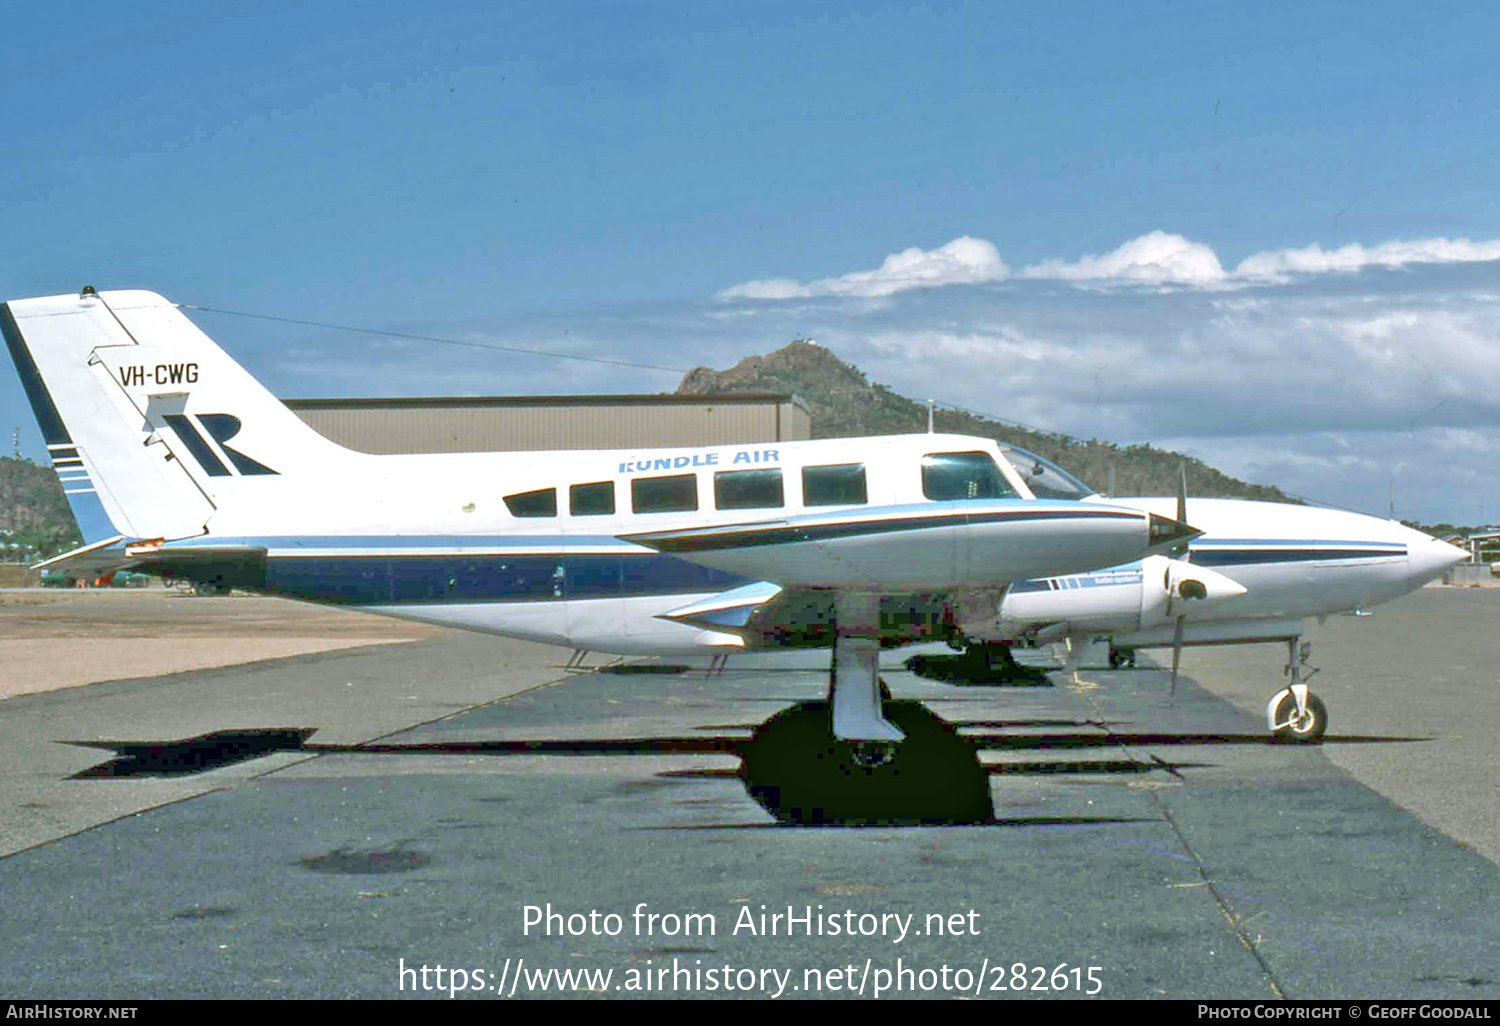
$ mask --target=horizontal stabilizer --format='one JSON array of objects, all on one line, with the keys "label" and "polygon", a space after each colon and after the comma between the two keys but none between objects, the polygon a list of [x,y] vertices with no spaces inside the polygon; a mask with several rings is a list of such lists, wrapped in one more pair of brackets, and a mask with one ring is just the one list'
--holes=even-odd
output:
[{"label": "horizontal stabilizer", "polygon": [[33,569],[44,571],[58,571],[78,579],[93,579],[127,567],[134,561],[126,553],[125,536],[115,535],[46,560],[35,565]]},{"label": "horizontal stabilizer", "polygon": [[76,579],[89,580],[122,570],[133,570],[196,582],[209,582],[229,587],[259,587],[263,586],[267,552],[264,547],[241,545],[164,545],[159,541],[129,542],[122,536],[115,536],[39,563],[34,569],[60,571]]}]

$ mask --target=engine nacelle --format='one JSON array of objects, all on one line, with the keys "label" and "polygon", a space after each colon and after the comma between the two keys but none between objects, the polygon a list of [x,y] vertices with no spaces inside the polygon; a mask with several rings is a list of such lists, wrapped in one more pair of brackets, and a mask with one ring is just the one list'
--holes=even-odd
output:
[{"label": "engine nacelle", "polygon": [[1245,588],[1216,570],[1158,555],[1146,557],[1138,563],[1104,570],[1025,582],[1013,586],[1004,596],[993,633],[1009,640],[1032,634],[1048,640],[1074,633],[1112,633],[1138,631],[1173,624],[1180,615],[1192,619],[1218,604],[1246,593]]},{"label": "engine nacelle", "polygon": [[1195,613],[1204,611],[1209,606],[1246,594],[1247,589],[1219,572],[1181,560],[1151,555],[1142,561],[1142,586],[1140,620],[1134,629],[1143,630],[1173,622],[1181,616],[1191,621]]}]

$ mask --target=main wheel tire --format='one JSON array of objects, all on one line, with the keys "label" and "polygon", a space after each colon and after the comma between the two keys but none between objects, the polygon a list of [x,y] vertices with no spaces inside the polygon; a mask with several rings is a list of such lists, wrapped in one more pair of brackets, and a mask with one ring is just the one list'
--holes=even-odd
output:
[{"label": "main wheel tire", "polygon": [[890,759],[875,765],[859,757],[858,747],[833,737],[828,702],[807,702],[780,712],[762,725],[742,752],[741,776],[749,794],[780,821],[808,825],[958,824],[984,822],[994,817],[988,775],[978,760],[975,748],[945,722],[915,701],[886,701],[882,714],[907,736],[894,746]]},{"label": "main wheel tire", "polygon": [[1299,719],[1296,715],[1296,699],[1288,691],[1276,705],[1274,716],[1277,723],[1291,721],[1289,725],[1275,731],[1272,736],[1276,741],[1302,743],[1316,743],[1321,741],[1327,731],[1328,717],[1325,706],[1316,695],[1308,693],[1305,714]]}]

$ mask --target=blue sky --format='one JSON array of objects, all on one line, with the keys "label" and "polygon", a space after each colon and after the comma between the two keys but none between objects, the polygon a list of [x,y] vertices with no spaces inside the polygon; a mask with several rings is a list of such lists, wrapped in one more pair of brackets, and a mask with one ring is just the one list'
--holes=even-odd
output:
[{"label": "blue sky", "polygon": [[[733,4],[91,4],[9,12],[0,90],[8,147],[0,169],[0,292],[9,299],[97,287],[151,289],[186,304],[676,366],[720,367],[809,335],[893,388],[1075,435],[1181,448],[1242,476],[1367,511],[1465,523],[1500,519],[1500,201],[1500,74],[1492,57],[1500,16],[1482,5],[1363,2],[1244,5],[1055,2],[891,5]],[[670,391],[678,376],[196,313],[195,320],[281,396]],[[22,452],[39,459],[40,441],[12,374],[0,375],[0,427],[23,427]]]}]

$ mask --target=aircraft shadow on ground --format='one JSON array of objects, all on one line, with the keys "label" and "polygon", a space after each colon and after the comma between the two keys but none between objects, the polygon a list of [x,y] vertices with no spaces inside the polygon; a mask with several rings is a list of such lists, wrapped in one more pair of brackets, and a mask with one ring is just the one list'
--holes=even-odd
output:
[{"label": "aircraft shadow on ground", "polygon": [[[115,752],[117,757],[76,774],[74,778],[185,777],[281,752],[313,755],[412,756],[728,756],[740,759],[739,768],[677,773],[709,779],[736,778],[750,797],[780,823],[806,826],[1039,825],[1035,817],[1004,819],[995,816],[991,777],[1120,775],[1165,772],[1180,778],[1182,770],[1211,764],[1167,761],[1154,753],[1145,758],[1016,761],[987,765],[978,758],[981,751],[1054,753],[1097,748],[1270,744],[1272,739],[1260,734],[1216,733],[1115,733],[1096,723],[1072,723],[1078,730],[1030,734],[959,733],[982,724],[992,730],[996,720],[957,725],[943,720],[917,701],[886,701],[883,713],[906,737],[897,745],[850,744],[832,738],[829,702],[812,700],[783,709],[753,729],[666,737],[488,740],[345,744],[311,742],[315,728],[267,728],[218,731],[181,740],[68,742]],[[1323,743],[1363,743],[1419,740],[1411,738],[1327,737]],[[1059,726],[1056,720],[1002,721],[1006,726]],[[1066,823],[1125,822],[1111,817],[1079,817]],[[756,824],[719,824],[719,829]]]},{"label": "aircraft shadow on ground", "polygon": [[[71,779],[190,776],[287,751],[310,754],[515,756],[536,755],[603,756],[716,755],[741,757],[752,739],[712,732],[700,735],[601,739],[540,739],[344,744],[310,742],[317,728],[282,728],[220,730],[184,739],[132,741],[94,740],[62,743],[112,751],[117,757],[74,774]],[[1007,721],[952,721],[951,728],[1024,728],[1076,726],[1089,731],[1036,734],[963,734],[958,739],[979,751],[1046,751],[1135,746],[1211,745],[1268,745],[1277,743],[1265,734],[1219,733],[1102,733],[1100,723],[1052,720],[1011,720]],[[1093,761],[1010,763],[986,767],[991,775],[1134,773],[1202,767],[1213,764],[1107,760]],[[1431,740],[1417,737],[1349,735],[1324,737],[1322,744],[1398,743]],[[739,775],[737,770],[682,770],[662,775],[717,777]],[[754,731],[760,724],[718,724],[702,727],[705,731]]]}]

